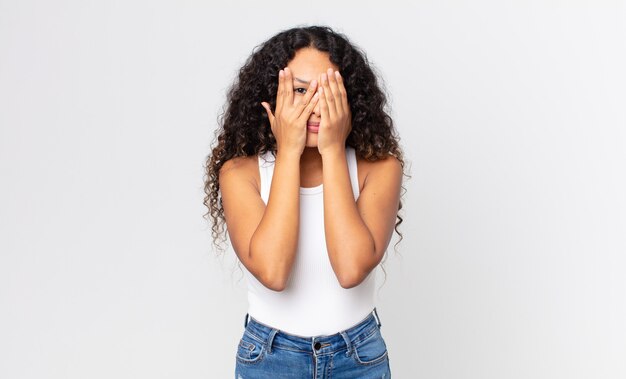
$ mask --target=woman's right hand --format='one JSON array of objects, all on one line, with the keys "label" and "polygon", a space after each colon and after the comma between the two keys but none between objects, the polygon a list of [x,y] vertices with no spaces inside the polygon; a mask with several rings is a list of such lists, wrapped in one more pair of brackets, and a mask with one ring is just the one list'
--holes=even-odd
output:
[{"label": "woman's right hand", "polygon": [[278,151],[294,151],[301,155],[304,149],[306,143],[307,129],[307,122],[319,99],[319,95],[317,91],[317,80],[312,80],[306,93],[304,96],[300,96],[294,101],[293,79],[289,67],[279,71],[279,81],[276,100],[276,106],[275,113],[272,113],[269,103],[265,102],[260,102],[267,112],[271,126],[271,130],[275,137]]}]

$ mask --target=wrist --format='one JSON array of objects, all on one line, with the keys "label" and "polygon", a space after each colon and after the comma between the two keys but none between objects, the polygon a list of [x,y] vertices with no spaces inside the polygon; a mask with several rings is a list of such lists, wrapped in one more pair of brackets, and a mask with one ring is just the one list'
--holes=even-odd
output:
[{"label": "wrist", "polygon": [[276,158],[282,160],[295,160],[299,162],[300,158],[302,154],[302,151],[298,151],[297,149],[277,149],[277,151]]},{"label": "wrist", "polygon": [[323,159],[327,158],[329,159],[333,159],[339,157],[344,157],[346,153],[346,147],[341,145],[339,146],[328,147],[319,153],[321,154]]}]

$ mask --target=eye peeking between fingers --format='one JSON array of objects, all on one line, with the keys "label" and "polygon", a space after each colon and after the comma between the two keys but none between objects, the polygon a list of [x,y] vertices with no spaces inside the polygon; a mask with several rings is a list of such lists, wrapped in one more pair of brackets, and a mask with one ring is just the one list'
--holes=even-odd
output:
[{"label": "eye peeking between fingers", "polygon": [[[307,89],[305,88],[295,88],[294,91],[295,92],[299,94],[300,94],[304,95],[307,91]],[[300,90],[302,90],[302,92],[297,92]]]}]

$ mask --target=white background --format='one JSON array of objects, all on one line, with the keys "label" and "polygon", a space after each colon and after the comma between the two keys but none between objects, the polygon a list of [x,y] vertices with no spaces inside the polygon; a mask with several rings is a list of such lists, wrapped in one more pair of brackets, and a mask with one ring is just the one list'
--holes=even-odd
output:
[{"label": "white background", "polygon": [[211,249],[209,224],[203,217],[203,167],[228,87],[253,48],[281,30],[300,25],[323,24],[337,29],[365,51],[384,81],[412,179],[405,182],[403,240],[386,258],[387,282],[378,268],[377,304],[394,378],[521,378],[626,378],[626,108],[626,7],[624,1],[423,1],[412,4],[366,1],[335,4],[328,2],[255,2],[217,5],[208,1],[1,1],[0,9],[0,378],[231,378],[247,305],[245,283],[230,251],[219,259]]}]

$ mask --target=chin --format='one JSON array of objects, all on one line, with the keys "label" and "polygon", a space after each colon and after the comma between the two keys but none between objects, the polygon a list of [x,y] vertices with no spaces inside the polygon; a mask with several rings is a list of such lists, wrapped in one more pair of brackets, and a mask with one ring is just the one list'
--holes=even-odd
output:
[{"label": "chin", "polygon": [[318,143],[317,138],[317,133],[307,133],[307,137],[305,145],[307,146],[305,147],[317,147]]}]

